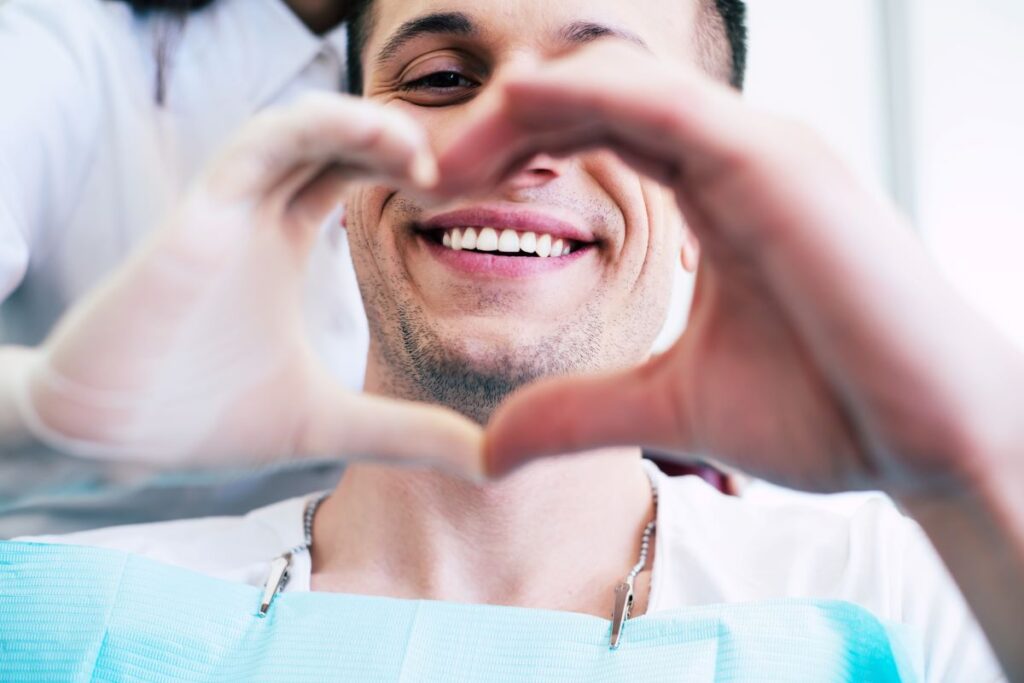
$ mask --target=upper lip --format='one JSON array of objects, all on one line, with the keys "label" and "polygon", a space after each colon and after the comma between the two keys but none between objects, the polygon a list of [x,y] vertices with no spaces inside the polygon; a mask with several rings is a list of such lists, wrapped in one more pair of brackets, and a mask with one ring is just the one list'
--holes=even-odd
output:
[{"label": "upper lip", "polygon": [[510,229],[525,232],[547,233],[554,237],[585,243],[596,242],[595,236],[591,230],[585,227],[543,212],[519,207],[493,207],[479,206],[466,208],[440,214],[423,221],[418,222],[417,229],[424,231],[443,229],[471,227],[490,227],[497,230]]}]

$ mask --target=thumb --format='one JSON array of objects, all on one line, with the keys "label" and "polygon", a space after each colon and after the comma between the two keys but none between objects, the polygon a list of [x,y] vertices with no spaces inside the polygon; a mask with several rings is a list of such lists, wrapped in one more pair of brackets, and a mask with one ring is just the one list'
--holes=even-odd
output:
[{"label": "thumb", "polygon": [[665,358],[661,356],[637,368],[604,375],[554,378],[538,382],[518,392],[499,408],[488,425],[484,449],[487,474],[500,476],[535,458],[611,446],[646,446],[675,451],[684,449],[684,432]]},{"label": "thumb", "polygon": [[454,411],[424,403],[391,399],[372,395],[351,393],[340,387],[330,387],[321,391],[304,433],[303,452],[315,456],[382,461],[423,465],[473,478],[482,477],[482,429],[475,423]]}]

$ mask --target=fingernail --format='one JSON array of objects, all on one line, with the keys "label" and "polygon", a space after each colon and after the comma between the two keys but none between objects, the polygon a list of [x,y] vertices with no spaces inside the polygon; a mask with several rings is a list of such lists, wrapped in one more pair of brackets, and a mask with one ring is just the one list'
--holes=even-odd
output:
[{"label": "fingernail", "polygon": [[433,156],[426,152],[418,152],[414,158],[410,170],[411,179],[419,186],[425,188],[431,188],[438,182],[438,169],[436,161]]}]

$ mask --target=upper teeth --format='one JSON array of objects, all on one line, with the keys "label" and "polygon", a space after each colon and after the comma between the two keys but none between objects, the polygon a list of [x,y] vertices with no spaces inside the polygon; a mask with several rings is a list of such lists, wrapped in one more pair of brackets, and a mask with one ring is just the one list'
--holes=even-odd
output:
[{"label": "upper teeth", "polygon": [[443,245],[454,250],[473,250],[485,252],[518,253],[529,253],[544,257],[569,255],[572,251],[572,246],[570,242],[545,233],[525,232],[521,233],[511,229],[504,229],[499,233],[496,229],[489,227],[476,228],[472,227],[445,229],[442,239]]}]

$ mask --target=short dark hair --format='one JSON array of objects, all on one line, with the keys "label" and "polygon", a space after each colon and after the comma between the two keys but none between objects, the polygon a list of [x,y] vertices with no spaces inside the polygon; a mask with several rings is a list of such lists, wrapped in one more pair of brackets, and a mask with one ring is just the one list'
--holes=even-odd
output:
[{"label": "short dark hair", "polygon": [[748,34],[746,10],[746,4],[744,0],[715,0],[715,8],[720,19],[729,51],[728,59],[731,63],[730,83],[737,89],[742,90],[746,75],[748,48]]},{"label": "short dark hair", "polygon": [[[744,0],[713,0],[701,0],[704,20],[698,28],[698,40],[705,44],[700,47],[714,60],[724,62],[727,73],[723,74],[735,88],[742,89],[746,72],[748,32],[746,18],[746,4]],[[361,96],[363,88],[363,72],[362,54],[372,23],[371,12],[373,0],[354,0],[350,6],[348,33],[347,60],[349,92]]]}]

